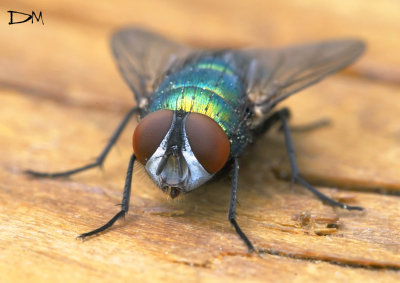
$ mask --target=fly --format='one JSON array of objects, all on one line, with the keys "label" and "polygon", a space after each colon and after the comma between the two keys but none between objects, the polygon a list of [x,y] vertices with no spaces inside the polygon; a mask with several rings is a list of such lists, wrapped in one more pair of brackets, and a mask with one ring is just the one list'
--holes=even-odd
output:
[{"label": "fly", "polygon": [[179,44],[147,31],[132,27],[118,30],[113,36],[111,42],[112,50],[121,73],[133,92],[138,106],[132,108],[126,115],[95,162],[71,170],[54,173],[46,173],[29,170],[25,173],[38,177],[57,177],[68,176],[102,165],[107,155],[132,117],[137,114],[141,119],[133,134],[133,151],[128,166],[124,188],[121,210],[103,226],[78,236],[83,239],[108,229],[129,211],[132,175],[134,163],[138,161],[143,164],[150,178],[159,186],[162,191],[174,198],[180,194],[192,191],[208,181],[225,166],[232,166],[232,181],[228,219],[251,253],[256,251],[251,241],[241,229],[236,220],[236,202],[238,186],[239,158],[242,152],[255,138],[264,133],[274,124],[280,123],[284,134],[286,147],[290,162],[292,175],[291,182],[295,182],[309,190],[321,200],[331,205],[350,210],[362,210],[362,207],[345,205],[328,197],[320,192],[300,176],[295,156],[290,130],[288,126],[289,109],[272,110],[282,100],[352,63],[363,53],[365,46],[363,42],[355,39],[348,39],[323,42],[280,49],[248,49],[202,50]]}]

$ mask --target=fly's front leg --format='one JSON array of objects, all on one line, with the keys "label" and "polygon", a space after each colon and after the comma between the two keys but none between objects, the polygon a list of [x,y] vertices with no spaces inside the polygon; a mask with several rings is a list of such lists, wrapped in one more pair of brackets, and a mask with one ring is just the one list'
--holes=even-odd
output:
[{"label": "fly's front leg", "polygon": [[237,199],[238,181],[239,166],[239,162],[237,157],[234,158],[233,169],[232,184],[231,191],[230,202],[229,206],[228,219],[235,229],[235,230],[240,237],[244,242],[248,248],[249,252],[256,252],[256,251],[252,243],[241,229],[238,224],[236,220],[236,203]]},{"label": "fly's front leg", "polygon": [[132,154],[132,155],[129,162],[127,171],[126,176],[124,188],[123,197],[121,205],[121,210],[112,218],[105,224],[102,226],[92,231],[85,233],[82,234],[77,238],[84,239],[87,237],[92,236],[104,231],[112,226],[119,219],[124,217],[128,211],[129,209],[130,198],[131,192],[131,186],[132,178],[134,163],[136,159],[136,158],[135,154]]},{"label": "fly's front leg", "polygon": [[106,146],[102,151],[98,157],[97,157],[95,162],[90,163],[80,167],[65,171],[57,172],[40,172],[32,170],[23,171],[27,174],[31,175],[35,177],[46,177],[50,178],[61,177],[66,177],[98,166],[102,166],[103,163],[109,152],[118,139],[120,135],[126,126],[128,122],[133,115],[138,112],[139,108],[135,107],[130,110],[124,117],[115,131],[109,140]]},{"label": "fly's front leg", "polygon": [[291,170],[292,173],[291,184],[293,184],[296,182],[306,188],[319,198],[322,201],[327,203],[332,206],[340,207],[344,209],[351,210],[363,210],[363,208],[358,206],[350,206],[334,200],[322,193],[312,186],[300,176],[294,150],[293,142],[291,136],[290,131],[287,120],[288,120],[287,109],[282,109],[284,110],[277,111],[278,114],[282,123],[282,129],[284,133],[285,139],[285,143],[290,162]]}]

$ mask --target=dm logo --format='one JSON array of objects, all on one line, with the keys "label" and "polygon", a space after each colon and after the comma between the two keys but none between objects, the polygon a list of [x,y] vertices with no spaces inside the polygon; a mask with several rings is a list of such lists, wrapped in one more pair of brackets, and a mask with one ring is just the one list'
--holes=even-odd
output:
[{"label": "dm logo", "polygon": [[[32,25],[34,22],[34,17],[38,23],[41,19],[42,24],[44,25],[43,19],[42,12],[40,11],[38,16],[35,15],[37,14],[33,11],[32,10],[32,14],[28,14],[20,12],[14,11],[8,11],[6,12],[10,13],[10,20],[9,25],[15,24],[19,24],[24,23],[30,20],[31,20]],[[20,15],[27,16],[24,20],[16,21],[14,21],[14,14],[18,14]],[[21,19],[21,17],[17,17],[20,19]]]}]

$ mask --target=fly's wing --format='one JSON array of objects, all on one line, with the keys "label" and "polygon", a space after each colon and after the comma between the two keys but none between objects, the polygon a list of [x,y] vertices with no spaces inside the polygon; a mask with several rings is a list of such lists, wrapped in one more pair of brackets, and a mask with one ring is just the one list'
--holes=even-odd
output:
[{"label": "fly's wing", "polygon": [[149,98],[153,91],[156,83],[165,72],[173,69],[174,64],[189,55],[193,51],[190,48],[168,40],[160,36],[138,28],[129,27],[120,30],[113,34],[111,41],[112,50],[120,70],[124,78],[130,87],[134,94],[138,105],[142,108],[146,108]]},{"label": "fly's wing", "polygon": [[349,39],[343,40],[331,41],[299,46],[290,47],[282,49],[254,49],[233,51],[237,64],[245,70],[245,78],[247,82],[247,94],[257,118],[262,119],[269,110],[279,102],[292,94],[305,88],[319,81],[325,77],[345,67],[357,59],[363,52],[365,48],[365,44],[358,40]]}]

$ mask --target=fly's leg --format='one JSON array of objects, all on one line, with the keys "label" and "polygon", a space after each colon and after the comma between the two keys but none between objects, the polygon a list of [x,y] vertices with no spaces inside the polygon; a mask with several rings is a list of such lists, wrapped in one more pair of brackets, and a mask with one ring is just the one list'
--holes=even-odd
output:
[{"label": "fly's leg", "polygon": [[238,224],[236,220],[236,203],[237,199],[238,181],[239,166],[239,162],[237,157],[234,158],[233,169],[232,184],[231,191],[230,202],[229,206],[228,219],[234,228],[235,228],[236,232],[244,242],[248,248],[249,252],[256,252],[256,251],[252,243],[241,229]]},{"label": "fly's leg", "polygon": [[351,210],[363,210],[363,208],[358,206],[350,206],[334,200],[322,193],[312,186],[300,176],[294,150],[293,142],[291,136],[290,131],[287,120],[288,120],[288,109],[283,109],[274,113],[278,113],[280,119],[282,123],[282,129],[284,133],[285,139],[285,143],[290,162],[291,170],[292,174],[291,183],[292,186],[296,182],[304,187],[310,191],[322,201],[332,206],[336,206],[344,209]]},{"label": "fly's leg", "polygon": [[[267,132],[270,128],[276,124],[281,121],[281,114],[285,115],[288,120],[290,117],[290,112],[288,108],[284,108],[280,110],[275,112],[274,112],[264,121],[256,128],[252,131],[254,136],[259,136]],[[330,125],[331,121],[327,118],[323,118],[306,124],[305,125],[291,126],[290,129],[291,132],[306,132]],[[283,130],[283,126],[281,126],[280,130]]]},{"label": "fly's leg", "polygon": [[271,127],[275,125],[279,122],[281,121],[281,111],[289,120],[290,116],[290,112],[288,108],[282,108],[284,109],[274,112],[266,119],[256,128],[252,130],[252,133],[254,137],[258,137],[262,135],[268,131]]},{"label": "fly's leg", "polygon": [[331,120],[327,118],[322,118],[311,122],[304,125],[291,126],[290,129],[291,132],[295,132],[298,133],[311,131],[319,128],[331,125]]},{"label": "fly's leg", "polygon": [[109,152],[118,139],[120,135],[126,126],[128,122],[133,115],[138,112],[139,108],[134,107],[126,114],[113,134],[109,140],[107,144],[95,161],[86,165],[80,167],[65,171],[57,172],[38,172],[33,170],[29,170],[23,171],[27,174],[37,177],[46,177],[50,178],[61,177],[66,177],[98,166],[102,166],[103,163]]},{"label": "fly's leg", "polygon": [[95,235],[104,231],[112,226],[118,219],[123,218],[124,218],[129,209],[130,198],[131,192],[131,187],[133,168],[136,158],[135,154],[132,154],[128,166],[125,182],[123,196],[122,200],[121,209],[118,213],[105,224],[102,226],[92,231],[85,233],[82,234],[77,238],[84,239],[87,237]]}]

